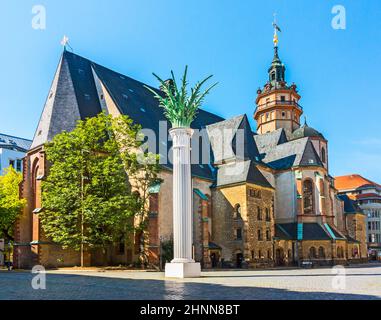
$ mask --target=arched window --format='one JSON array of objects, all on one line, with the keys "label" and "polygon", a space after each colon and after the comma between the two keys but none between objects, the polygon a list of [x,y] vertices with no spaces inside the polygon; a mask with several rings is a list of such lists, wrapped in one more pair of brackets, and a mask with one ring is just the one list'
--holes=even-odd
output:
[{"label": "arched window", "polygon": [[309,255],[310,259],[315,259],[317,257],[316,253],[316,249],[315,247],[311,247],[310,250]]},{"label": "arched window", "polygon": [[313,200],[313,193],[314,187],[313,183],[311,179],[306,179],[303,183],[303,200],[304,214],[313,214],[314,210]]},{"label": "arched window", "polygon": [[260,259],[264,258],[262,256],[262,253],[260,249],[258,252],[258,258]]},{"label": "arched window", "polygon": [[318,254],[319,252],[319,258],[324,259],[325,257],[325,251],[323,247],[319,247]]},{"label": "arched window", "polygon": [[321,149],[321,159],[323,163],[326,163],[326,151],[324,147]]},{"label": "arched window", "polygon": [[241,217],[241,206],[238,204],[236,204],[234,210],[234,218],[236,219],[240,219]]},{"label": "arched window", "polygon": [[288,251],[288,260],[289,262],[293,260],[292,251],[290,248]]},{"label": "arched window", "polygon": [[344,258],[344,252],[343,247],[338,247],[337,250],[337,257],[340,258]]},{"label": "arched window", "polygon": [[260,221],[262,220],[262,210],[259,206],[257,209],[257,220]]}]

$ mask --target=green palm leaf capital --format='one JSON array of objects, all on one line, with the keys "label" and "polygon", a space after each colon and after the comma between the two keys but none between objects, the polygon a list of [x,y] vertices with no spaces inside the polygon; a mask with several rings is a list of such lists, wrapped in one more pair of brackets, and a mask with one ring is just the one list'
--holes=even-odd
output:
[{"label": "green palm leaf capital", "polygon": [[206,96],[217,83],[214,84],[203,91],[201,91],[203,86],[213,75],[209,76],[203,80],[196,83],[196,85],[190,90],[190,94],[188,94],[188,83],[187,79],[188,67],[186,66],[180,85],[177,84],[173,71],[171,71],[171,77],[169,80],[165,81],[153,72],[154,77],[160,82],[160,87],[164,95],[157,94],[158,92],[147,86],[145,86],[154,96],[159,102],[160,107],[164,108],[164,113],[166,117],[171,123],[173,128],[186,127],[190,127],[197,114],[197,110],[202,104]]}]

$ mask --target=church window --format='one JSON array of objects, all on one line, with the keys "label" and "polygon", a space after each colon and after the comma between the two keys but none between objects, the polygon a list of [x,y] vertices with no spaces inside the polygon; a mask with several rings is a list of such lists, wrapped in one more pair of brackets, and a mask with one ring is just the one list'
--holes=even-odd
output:
[{"label": "church window", "polygon": [[240,219],[241,217],[241,206],[238,204],[237,203],[234,209],[234,218],[236,219]]},{"label": "church window", "polygon": [[282,95],[281,98],[281,102],[284,102],[285,100],[285,96]]},{"label": "church window", "polygon": [[271,209],[267,208],[265,209],[266,215],[266,221],[269,221],[267,222],[271,221],[270,210]]},{"label": "church window", "polygon": [[323,159],[321,159],[323,163],[326,163],[326,151],[324,147],[323,147],[321,151],[321,158]]},{"label": "church window", "polygon": [[316,248],[315,247],[311,247],[309,251],[309,257],[310,259],[314,259],[317,258],[316,252]]},{"label": "church window", "polygon": [[274,71],[271,75],[271,80],[275,80],[275,73]]},{"label": "church window", "polygon": [[262,210],[259,206],[257,209],[257,220],[260,221],[262,220]]},{"label": "church window", "polygon": [[262,233],[260,229],[257,230],[258,241],[262,241]]},{"label": "church window", "polygon": [[319,247],[318,254],[319,252],[319,258],[324,259],[325,257],[325,252],[324,247]]},{"label": "church window", "polygon": [[344,258],[344,251],[342,247],[338,247],[337,250],[337,257],[340,258]]},{"label": "church window", "polygon": [[313,183],[311,179],[306,179],[303,183],[303,202],[304,214],[312,214],[314,210],[313,201],[313,187],[314,189]]},{"label": "church window", "polygon": [[285,112],[282,112],[282,117],[285,118],[286,114]]},{"label": "church window", "polygon": [[242,230],[241,228],[237,228],[236,231],[236,240],[242,240]]},{"label": "church window", "polygon": [[266,232],[266,239],[267,241],[271,241],[271,232],[272,231],[268,230]]}]

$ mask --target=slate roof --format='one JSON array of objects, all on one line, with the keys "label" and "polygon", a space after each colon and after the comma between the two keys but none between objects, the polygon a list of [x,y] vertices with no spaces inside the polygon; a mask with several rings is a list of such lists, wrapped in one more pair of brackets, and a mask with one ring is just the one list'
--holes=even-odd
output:
[{"label": "slate roof", "polygon": [[0,148],[15,150],[22,152],[27,152],[30,148],[32,141],[27,139],[22,138],[9,135],[3,134],[0,133]]},{"label": "slate roof", "polygon": [[287,142],[287,138],[285,132],[283,128],[281,128],[276,130],[269,133],[259,135],[257,134],[253,135],[260,154],[264,154],[269,150],[273,149],[274,148],[278,145]]},{"label": "slate roof", "polygon": [[[302,232],[302,240],[332,240],[333,238],[323,225],[316,223],[303,223],[301,228]],[[275,237],[282,240],[298,240],[298,223],[285,223],[283,224],[275,224]],[[345,239],[342,234],[338,232],[335,228],[330,225],[329,226],[333,233],[334,237],[341,239]]]},{"label": "slate roof", "polygon": [[257,167],[256,161],[248,160],[246,161],[242,161],[225,164],[218,167],[216,184],[214,186],[218,187],[225,186],[242,183],[244,182],[256,184],[264,187],[273,188]]},{"label": "slate roof", "polygon": [[[252,130],[246,115],[241,115],[209,125],[206,127],[211,145],[212,149],[212,155],[215,163],[221,163],[238,160],[246,160],[251,159],[260,162],[260,158],[258,149],[253,136]],[[243,149],[237,149],[237,145],[242,146],[241,141],[244,140]]]},{"label": "slate roof", "polygon": [[[158,102],[149,91],[145,88],[143,83],[111,70],[73,53],[65,51],[62,56],[55,78],[52,85],[52,89],[46,102],[33,142],[33,148],[37,147],[52,139],[57,134],[65,130],[69,131],[73,130],[78,120],[95,116],[101,112],[102,108],[96,85],[95,75],[102,83],[107,90],[116,106],[122,114],[127,115],[135,122],[146,128],[153,130],[159,140],[159,121],[167,121]],[[200,108],[191,128],[201,129],[213,123],[223,121],[223,118],[201,109]],[[212,180],[214,179],[214,170],[208,164],[192,165],[192,175]],[[170,141],[157,141],[157,147],[161,142],[167,150],[167,154],[171,147]],[[171,170],[171,163],[163,166]],[[172,126],[167,122],[168,130]],[[159,94],[161,90],[155,89]]]},{"label": "slate roof", "polygon": [[342,201],[344,202],[344,213],[363,213],[362,209],[356,204],[356,202],[351,199],[346,195],[338,195],[338,198]]},{"label": "slate roof", "polygon": [[[302,138],[300,139],[291,141],[279,144],[274,147],[268,147],[270,148],[263,147],[260,149],[263,153],[261,154],[262,158],[262,161],[272,168],[282,170],[297,166],[323,166],[323,165],[312,143],[309,138]],[[255,136],[257,141],[257,136]]]}]

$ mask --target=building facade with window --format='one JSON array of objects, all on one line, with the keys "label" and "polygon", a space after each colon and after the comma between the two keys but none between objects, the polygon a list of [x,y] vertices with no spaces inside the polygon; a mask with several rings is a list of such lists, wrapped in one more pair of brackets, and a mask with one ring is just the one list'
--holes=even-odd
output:
[{"label": "building facade with window", "polygon": [[4,134],[0,134],[0,175],[4,174],[4,170],[11,166],[18,172],[22,172],[23,164],[23,159],[26,153],[29,149],[31,145],[32,141],[27,139],[11,136]]},{"label": "building facade with window", "polygon": [[[194,258],[202,263],[204,268],[217,267],[262,267],[278,265],[299,265],[306,261],[322,265],[366,260],[367,252],[363,212],[345,212],[345,201],[339,198],[332,178],[329,173],[329,161],[328,142],[324,135],[301,120],[304,111],[299,102],[301,98],[296,85],[286,83],[286,69],[279,57],[277,45],[268,74],[268,80],[262,88],[258,89],[254,117],[257,124],[255,133],[246,115],[225,119],[200,108],[191,127],[203,133],[192,137],[192,150],[199,150],[197,143],[204,142],[212,148],[205,151],[211,155],[205,163],[203,154],[192,166],[193,200],[193,234]],[[48,174],[48,164],[45,157],[44,144],[63,130],[70,131],[75,127],[77,120],[95,116],[103,111],[115,116],[122,114],[127,115],[143,128],[153,130],[157,136],[156,150],[164,158],[170,158],[171,143],[170,139],[160,140],[159,130],[163,124],[166,132],[170,127],[157,101],[141,82],[106,68],[78,55],[65,50],[60,60],[31,148],[27,154],[21,193],[28,203],[16,226],[15,266],[25,267],[37,264],[56,267],[78,265],[80,260],[79,253],[70,249],[65,249],[45,238],[39,215],[44,206],[41,197],[41,183]],[[171,239],[173,230],[172,198],[173,192],[172,165],[162,164],[161,183],[152,187],[149,206],[150,210],[146,241],[142,241],[142,234],[138,233],[131,239],[121,239],[118,243],[112,244],[105,261],[97,251],[89,252],[86,261],[90,264],[128,264],[137,261],[140,250],[147,250],[149,262],[156,265],[163,262],[163,243]]]},{"label": "building facade with window", "polygon": [[360,207],[366,216],[367,220],[367,239],[370,257],[374,259],[381,256],[381,185],[357,174],[353,174],[351,175],[341,176],[335,178],[335,185],[340,194],[346,195],[355,202],[358,207]]}]

